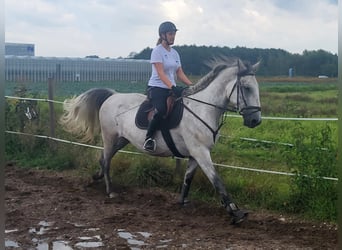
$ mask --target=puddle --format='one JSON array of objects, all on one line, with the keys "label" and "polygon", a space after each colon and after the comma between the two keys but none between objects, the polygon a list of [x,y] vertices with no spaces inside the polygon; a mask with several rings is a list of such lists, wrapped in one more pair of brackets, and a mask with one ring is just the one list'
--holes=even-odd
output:
[{"label": "puddle", "polygon": [[75,246],[79,248],[79,247],[86,248],[92,248],[104,246],[105,245],[101,242],[78,242],[80,243],[76,243]]},{"label": "puddle", "polygon": [[40,221],[37,225],[41,227],[32,227],[29,229],[29,233],[34,234],[41,235],[45,234],[49,229],[50,231],[50,226],[51,228],[54,224],[54,222]]},{"label": "puddle", "polygon": [[45,227],[50,227],[54,225],[54,222],[41,221],[37,224],[40,226]]},{"label": "puddle", "polygon": [[88,228],[90,229],[85,229],[85,231],[91,231],[89,232],[98,231],[101,229],[99,228]]},{"label": "puddle", "polygon": [[78,238],[84,242],[79,242],[75,244],[75,247],[92,248],[94,248],[104,246],[104,244],[102,242],[101,236],[97,235],[95,236],[90,236],[92,237],[87,236],[83,236],[79,237]]},{"label": "puddle", "polygon": [[62,241],[56,241],[51,245],[53,245],[52,249],[55,250],[74,250],[69,246],[68,242]]},{"label": "puddle", "polygon": [[5,247],[7,247],[18,248],[19,246],[19,244],[15,241],[9,240],[5,240]]},{"label": "puddle", "polygon": [[[29,235],[33,236],[31,245],[35,247],[29,249],[42,250],[68,250],[85,249],[87,248],[92,249],[105,246],[100,235],[91,236],[87,236],[88,233],[91,234],[94,232],[100,231],[100,228],[86,228],[83,230],[84,236],[81,236],[76,239],[77,243],[73,244],[68,241],[58,240],[58,236],[54,241],[50,238],[41,238],[48,232],[58,229],[57,227],[53,227],[56,222],[49,222],[42,219],[36,226],[30,227],[28,231]],[[5,243],[5,247],[11,248],[15,249],[20,247],[20,243],[6,238]],[[8,230],[5,230],[5,233],[10,235],[11,233],[15,233],[19,231],[18,229],[12,229]],[[82,228],[87,226],[77,223],[68,223],[72,225],[77,228]]]},{"label": "puddle", "polygon": [[[87,248],[91,248],[91,249],[104,246],[104,244],[100,241],[89,241],[79,242],[77,243],[72,247],[68,241],[55,241],[51,243],[48,242],[48,240],[42,240],[38,241],[37,239],[33,239],[32,242],[34,242],[36,246],[35,250],[71,250]],[[85,238],[94,239],[91,237],[83,237]],[[52,246],[52,248],[49,247]]]},{"label": "puddle", "polygon": [[153,234],[146,232],[137,232],[140,234],[144,237],[147,238],[151,236]]},{"label": "puddle", "polygon": [[[126,240],[131,250],[138,250],[142,249],[139,247],[144,247],[144,248],[149,245],[146,243],[145,242],[146,239],[152,236],[152,234],[147,232],[141,232],[131,233],[123,229],[118,229],[118,236]],[[173,240],[171,239],[164,239],[166,240],[161,240],[159,241],[161,244],[155,247],[158,248],[167,248],[169,247],[167,243],[171,242]]]},{"label": "puddle", "polygon": [[[60,237],[56,236],[57,239],[51,239],[50,235],[58,228],[54,226],[56,222],[40,221],[37,225],[29,228],[28,232],[32,239],[32,244],[35,250],[66,250],[91,249],[101,248],[105,246],[100,235],[98,235],[101,230],[100,228],[85,228],[86,226],[82,224],[67,222],[82,231],[81,236],[72,239],[72,241],[77,243],[71,243],[71,238],[70,241],[63,241]],[[121,238],[127,241],[128,247],[132,250],[139,250],[148,247],[147,239],[153,235],[150,233],[141,231],[132,233],[124,229],[117,229],[117,235]],[[20,242],[15,241],[5,238],[5,246],[9,248],[20,248]],[[156,247],[157,248],[167,248],[172,239],[161,239]],[[20,231],[19,229],[4,230],[7,235],[10,235]]]},{"label": "puddle", "polygon": [[[15,241],[7,239],[5,239],[5,247],[17,248],[19,247],[19,243]],[[10,230],[5,230],[5,234],[8,234],[20,231],[17,229],[12,229]]]},{"label": "puddle", "polygon": [[153,234],[151,234],[147,232],[138,232],[136,233],[140,235],[135,235],[122,229],[118,229],[118,236],[121,238],[125,239],[130,247],[131,245],[131,250],[134,250],[141,249],[136,247],[148,245],[146,244],[145,244],[144,240],[152,235]]},{"label": "puddle", "polygon": [[69,246],[69,242],[60,240],[55,241],[51,243],[48,239],[44,239],[38,240],[37,238],[33,238],[32,241],[36,245],[35,250],[73,250],[73,248]]}]

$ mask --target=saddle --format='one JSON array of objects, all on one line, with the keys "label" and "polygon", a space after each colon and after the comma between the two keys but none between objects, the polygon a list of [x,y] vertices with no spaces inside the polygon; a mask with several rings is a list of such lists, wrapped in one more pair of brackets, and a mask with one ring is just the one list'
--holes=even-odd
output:
[{"label": "saddle", "polygon": [[[173,96],[169,96],[167,99],[167,112],[165,116],[160,125],[159,129],[163,136],[164,140],[174,155],[178,157],[184,158],[184,156],[179,153],[176,147],[172,138],[169,130],[177,127],[182,119],[184,106],[182,98],[177,99]],[[135,123],[138,128],[145,130],[148,128],[149,122],[152,118],[154,114],[154,108],[152,104],[148,98],[143,101],[138,110],[135,119]]]}]

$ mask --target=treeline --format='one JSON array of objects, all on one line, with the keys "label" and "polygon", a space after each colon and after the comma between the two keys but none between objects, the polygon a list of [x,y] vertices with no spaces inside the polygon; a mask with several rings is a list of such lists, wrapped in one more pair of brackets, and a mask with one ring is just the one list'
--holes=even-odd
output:
[{"label": "treeline", "polygon": [[[331,77],[337,77],[338,73],[338,60],[337,55],[323,50],[305,51],[301,54],[293,54],[281,49],[263,49],[257,48],[235,47],[236,48],[223,47],[187,45],[181,46],[173,46],[180,54],[184,71],[190,75],[202,75],[208,72],[208,67],[206,66],[206,62],[213,58],[222,56],[235,57],[254,63],[261,59],[261,66],[258,72],[259,76],[288,76],[291,68],[292,76],[307,76],[316,77],[319,75],[325,75]],[[150,56],[152,49],[147,47],[139,53],[134,55],[133,59],[150,59]]]}]

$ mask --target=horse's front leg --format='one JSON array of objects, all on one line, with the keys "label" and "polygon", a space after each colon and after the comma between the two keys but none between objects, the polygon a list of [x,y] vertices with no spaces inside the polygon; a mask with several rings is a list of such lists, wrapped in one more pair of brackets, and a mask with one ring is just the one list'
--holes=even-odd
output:
[{"label": "horse's front leg", "polygon": [[219,193],[221,197],[222,204],[231,216],[232,218],[231,224],[237,224],[243,222],[247,218],[248,214],[246,211],[240,210],[236,204],[232,200],[230,196],[227,192],[222,180],[219,176],[212,163],[209,150],[204,149],[202,150],[196,150],[196,156],[193,155],[199,165],[212,184]]},{"label": "horse's front leg", "polygon": [[191,183],[196,172],[197,167],[198,165],[195,159],[191,157],[190,156],[188,163],[187,169],[185,173],[180,198],[179,200],[180,204],[184,205],[188,203],[189,202],[187,199],[189,192]]}]

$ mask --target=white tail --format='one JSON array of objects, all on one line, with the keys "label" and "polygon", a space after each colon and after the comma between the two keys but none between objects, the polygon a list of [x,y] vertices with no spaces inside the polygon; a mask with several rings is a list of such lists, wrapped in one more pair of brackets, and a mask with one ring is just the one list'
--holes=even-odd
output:
[{"label": "white tail", "polygon": [[95,88],[97,89],[92,89],[76,97],[76,96],[70,99],[65,99],[63,106],[64,112],[62,116],[59,121],[65,130],[80,137],[81,140],[85,142],[88,141],[93,141],[95,135],[100,133],[99,112],[101,106],[106,99],[110,96],[116,92],[109,89],[99,89]]}]

